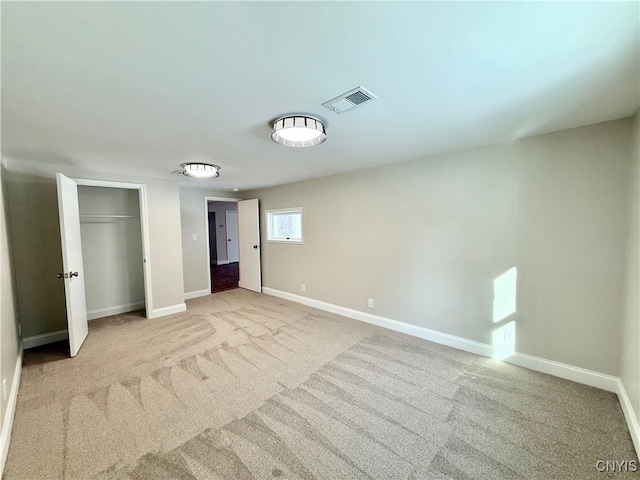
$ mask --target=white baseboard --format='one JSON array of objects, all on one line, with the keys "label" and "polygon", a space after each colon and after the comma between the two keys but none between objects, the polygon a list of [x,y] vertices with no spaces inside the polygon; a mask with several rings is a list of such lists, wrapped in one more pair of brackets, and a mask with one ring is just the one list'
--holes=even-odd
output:
[{"label": "white baseboard", "polygon": [[530,355],[515,352],[503,361],[509,363],[576,382],[611,392],[618,393],[618,384],[619,378],[611,375],[605,374],[590,370]]},{"label": "white baseboard", "polygon": [[23,344],[21,341],[19,348],[18,356],[15,367],[13,380],[9,394],[7,405],[4,417],[2,420],[2,429],[0,435],[0,477],[2,475],[8,454],[9,447],[12,428],[16,407],[21,374],[23,353]]},{"label": "white baseboard", "polygon": [[640,458],[640,424],[636,412],[634,411],[632,403],[628,395],[621,379],[618,379],[618,390],[617,392],[621,405],[632,439],[637,454]]},{"label": "white baseboard", "polygon": [[210,293],[212,292],[208,289],[205,289],[197,291],[187,292],[184,295],[185,300],[196,298],[208,295],[212,294]]},{"label": "white baseboard", "polygon": [[32,348],[43,345],[60,341],[68,339],[68,330],[60,330],[58,331],[27,337],[23,339],[23,348],[26,349]]},{"label": "white baseboard", "polygon": [[145,308],[145,303],[144,301],[138,302],[121,305],[102,309],[87,311],[87,319],[92,320],[109,316],[133,311],[143,309]]},{"label": "white baseboard", "polygon": [[[372,324],[448,346],[487,357],[493,357],[494,353],[493,346],[399,321],[347,308],[321,301],[269,288],[263,287],[263,293],[292,301],[357,320]],[[503,361],[530,369],[616,393],[619,391],[618,377],[616,377],[542,358],[516,352],[512,352],[507,358],[500,357]]]},{"label": "white baseboard", "polygon": [[157,318],[177,313],[185,312],[187,310],[185,302],[180,304],[178,304],[166,307],[155,309],[148,315],[148,318],[151,319]]},{"label": "white baseboard", "polygon": [[[66,329],[24,338],[23,341],[24,348],[27,349],[59,341],[68,339],[68,332]],[[186,306],[185,302],[180,304],[174,305],[153,310],[147,318],[152,319],[186,311]]]},{"label": "white baseboard", "polygon": [[229,260],[221,260],[216,262],[217,265],[226,265],[230,263]]}]

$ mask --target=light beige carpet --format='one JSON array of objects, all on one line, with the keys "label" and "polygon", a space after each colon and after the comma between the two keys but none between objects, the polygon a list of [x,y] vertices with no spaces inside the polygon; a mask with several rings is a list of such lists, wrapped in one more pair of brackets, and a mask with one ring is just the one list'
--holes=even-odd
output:
[{"label": "light beige carpet", "polygon": [[[616,395],[456,350],[271,297],[237,289],[189,301],[187,313],[147,321],[140,313],[119,315],[91,322],[88,339],[77,357],[68,359],[65,344],[46,346],[26,352],[5,479],[305,479],[494,479],[601,479],[610,476],[597,470],[598,460],[637,461]],[[638,478],[637,473],[620,473],[614,478]]]}]

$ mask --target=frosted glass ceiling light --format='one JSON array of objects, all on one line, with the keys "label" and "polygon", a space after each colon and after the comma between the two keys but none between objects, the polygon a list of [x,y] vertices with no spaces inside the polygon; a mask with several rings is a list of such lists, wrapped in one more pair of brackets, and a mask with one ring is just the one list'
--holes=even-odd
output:
[{"label": "frosted glass ceiling light", "polygon": [[296,147],[308,147],[318,145],[324,142],[327,138],[324,125],[319,119],[313,117],[301,115],[291,115],[282,117],[275,120],[271,137],[273,141],[283,146]]},{"label": "frosted glass ceiling light", "polygon": [[220,168],[218,165],[203,163],[184,163],[182,165],[183,169],[182,173],[186,176],[195,178],[204,179],[215,178],[219,176],[219,172]]}]

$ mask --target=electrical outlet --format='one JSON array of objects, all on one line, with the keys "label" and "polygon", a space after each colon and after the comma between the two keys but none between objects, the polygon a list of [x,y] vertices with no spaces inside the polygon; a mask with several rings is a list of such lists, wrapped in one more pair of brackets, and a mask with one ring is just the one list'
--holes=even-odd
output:
[{"label": "electrical outlet", "polygon": [[194,233],[192,236],[192,238],[194,241],[197,240],[197,234]]},{"label": "electrical outlet", "polygon": [[2,384],[3,397],[5,401],[6,401],[8,397],[7,380],[5,379],[3,379]]},{"label": "electrical outlet", "polygon": [[374,307],[374,300],[372,299],[368,299],[368,307],[373,309]]},{"label": "electrical outlet", "polygon": [[512,326],[508,327],[504,330],[504,341],[508,343],[514,343],[515,341],[515,328]]},{"label": "electrical outlet", "polygon": [[302,292],[306,292],[306,286],[305,284],[301,284],[301,290]]}]

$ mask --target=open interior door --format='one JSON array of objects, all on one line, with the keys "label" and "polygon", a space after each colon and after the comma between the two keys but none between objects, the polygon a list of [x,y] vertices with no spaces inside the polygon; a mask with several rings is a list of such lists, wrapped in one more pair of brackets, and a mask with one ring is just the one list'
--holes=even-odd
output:
[{"label": "open interior door", "polygon": [[261,293],[261,267],[260,244],[259,221],[259,206],[258,199],[252,199],[248,200],[243,200],[238,202],[238,233],[239,255],[239,287]]},{"label": "open interior door", "polygon": [[88,334],[88,327],[85,292],[81,237],[79,208],[77,184],[72,180],[60,173],[56,174],[60,226],[63,266],[63,273],[58,274],[59,278],[64,278],[65,293],[70,349],[70,356],[75,357]]}]

